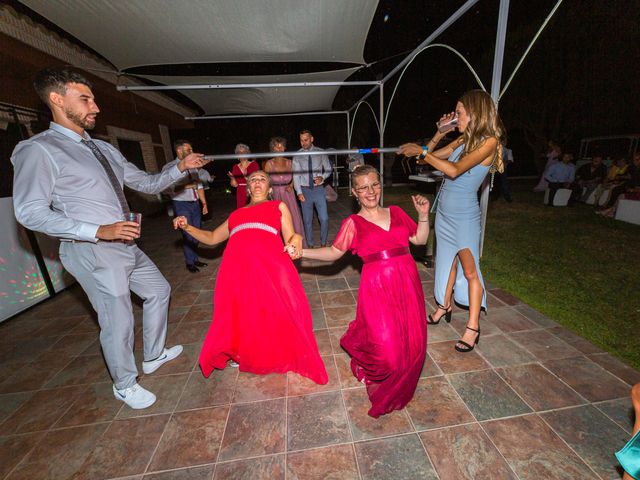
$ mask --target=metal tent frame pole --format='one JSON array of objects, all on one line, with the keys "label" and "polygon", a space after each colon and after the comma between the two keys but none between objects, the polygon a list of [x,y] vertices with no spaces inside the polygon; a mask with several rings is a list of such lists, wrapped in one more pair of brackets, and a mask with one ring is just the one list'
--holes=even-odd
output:
[{"label": "metal tent frame pole", "polygon": [[[384,148],[384,81],[379,86],[379,120],[380,124],[379,135],[379,144],[381,149]],[[384,207],[384,153],[380,151],[379,156],[379,171],[380,175],[381,191],[380,204]]]},{"label": "metal tent frame pole", "polygon": [[184,117],[185,120],[193,121],[202,120],[234,119],[239,118],[263,118],[274,117],[297,116],[324,115],[339,114],[348,113],[345,111],[314,111],[312,112],[295,112],[285,113],[263,114],[250,114],[210,115],[194,116]]},{"label": "metal tent frame pole", "polygon": [[368,154],[391,153],[397,151],[398,147],[391,147],[381,148],[373,147],[371,148],[343,149],[300,151],[270,152],[239,154],[234,153],[230,154],[222,154],[204,155],[204,160],[208,161],[221,160],[232,160],[244,158],[259,159],[267,159],[275,157],[309,156],[320,155],[337,155],[360,154]]},{"label": "metal tent frame pole", "polygon": [[218,89],[266,88],[299,87],[349,86],[379,85],[380,81],[327,81],[323,82],[292,82],[270,83],[209,84],[164,85],[117,85],[117,91],[151,91],[174,90],[195,90]]},{"label": "metal tent frame pole", "polygon": [[[500,92],[506,33],[508,20],[509,0],[500,0],[496,38],[496,42],[494,54],[494,60],[492,76],[491,95],[498,109],[498,103]],[[481,215],[480,255],[482,256],[484,241],[487,216],[490,187],[491,187],[491,177],[487,176],[482,186],[480,201]]]}]

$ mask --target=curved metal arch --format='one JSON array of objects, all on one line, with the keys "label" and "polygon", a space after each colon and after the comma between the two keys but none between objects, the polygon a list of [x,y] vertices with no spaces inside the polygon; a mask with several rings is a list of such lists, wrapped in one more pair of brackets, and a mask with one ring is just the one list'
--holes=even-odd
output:
[{"label": "curved metal arch", "polygon": [[387,121],[390,111],[391,105],[398,87],[406,70],[417,57],[421,53],[426,50],[433,47],[441,47],[451,51],[459,57],[471,72],[481,88],[486,91],[486,89],[476,72],[464,56],[454,48],[444,44],[431,44],[424,47],[416,53],[413,57],[404,67],[395,85],[388,105],[387,106],[387,111],[384,119],[383,128],[383,132],[386,127]]},{"label": "curved metal arch", "polygon": [[363,100],[363,101],[358,102],[357,106],[351,119],[351,123],[348,129],[348,136],[347,141],[348,141],[347,145],[349,146],[351,145],[351,141],[353,130],[354,125],[358,110],[362,104],[366,104],[371,111],[378,130],[379,134],[382,134],[381,126],[372,107],[368,102]]}]

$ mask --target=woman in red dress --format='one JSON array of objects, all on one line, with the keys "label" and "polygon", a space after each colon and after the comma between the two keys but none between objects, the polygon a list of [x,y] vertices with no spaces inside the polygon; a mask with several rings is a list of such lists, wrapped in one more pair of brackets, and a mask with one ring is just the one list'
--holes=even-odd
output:
[{"label": "woman in red dress", "polygon": [[365,164],[352,172],[352,191],[361,206],[360,211],[344,220],[332,246],[318,249],[304,249],[301,257],[334,262],[349,250],[361,257],[364,262],[358,294],[356,317],[340,341],[341,345],[351,356],[351,370],[358,380],[365,384],[372,406],[368,413],[375,417],[404,408],[413,396],[426,356],[426,319],[424,295],[415,262],[409,252],[408,244],[424,245],[427,241],[429,229],[428,223],[429,201],[421,196],[412,196],[419,220],[418,225],[401,209],[394,206],[385,209],[379,205],[381,191],[380,176],[376,169]]},{"label": "woman in red dress", "polygon": [[[230,185],[236,188],[236,199],[237,209],[246,206],[248,202],[247,189],[247,177],[252,173],[260,169],[258,163],[248,158],[241,158],[238,163],[233,166],[231,172],[226,173],[230,179]],[[251,153],[250,148],[246,145],[241,143],[236,145],[235,150],[235,154],[247,154]]]},{"label": "woman in red dress", "polygon": [[[294,372],[309,378],[319,384],[326,384],[328,379],[312,330],[311,310],[298,274],[286,250],[301,249],[303,240],[294,230],[289,210],[283,202],[268,199],[271,190],[268,173],[257,171],[248,176],[247,181],[251,201],[246,207],[235,210],[225,222],[212,231],[204,231],[188,225],[185,217],[174,218],[174,228],[181,228],[204,244],[214,245],[229,239],[223,255],[215,287],[213,319],[198,360],[203,373],[207,378],[215,368],[224,369],[229,359],[238,362],[240,370],[258,374]],[[282,238],[288,243],[285,248]]]}]

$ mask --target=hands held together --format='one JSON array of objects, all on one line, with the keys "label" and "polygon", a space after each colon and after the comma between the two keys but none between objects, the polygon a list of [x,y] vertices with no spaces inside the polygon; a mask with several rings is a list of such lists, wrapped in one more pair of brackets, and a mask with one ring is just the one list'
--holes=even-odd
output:
[{"label": "hands held together", "polygon": [[174,230],[180,229],[185,230],[186,230],[189,225],[188,222],[187,218],[184,216],[179,216],[173,219],[173,224]]},{"label": "hands held together", "polygon": [[289,255],[292,260],[296,260],[302,257],[302,236],[296,233],[289,240],[284,247],[283,251]]}]

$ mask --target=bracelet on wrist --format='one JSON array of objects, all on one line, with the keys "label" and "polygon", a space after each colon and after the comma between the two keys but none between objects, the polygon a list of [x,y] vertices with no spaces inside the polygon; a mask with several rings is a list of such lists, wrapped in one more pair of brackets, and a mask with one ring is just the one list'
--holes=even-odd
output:
[{"label": "bracelet on wrist", "polygon": [[427,219],[425,220],[418,220],[419,223],[425,223],[430,221]]},{"label": "bracelet on wrist", "polygon": [[428,148],[423,148],[422,152],[417,156],[418,160],[424,160],[426,157],[428,150]]}]

